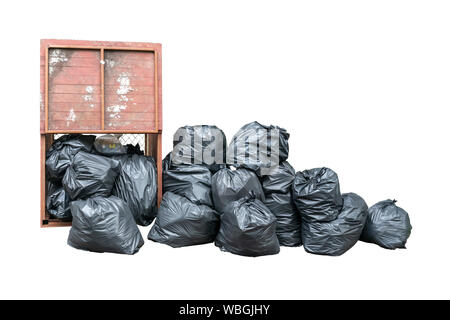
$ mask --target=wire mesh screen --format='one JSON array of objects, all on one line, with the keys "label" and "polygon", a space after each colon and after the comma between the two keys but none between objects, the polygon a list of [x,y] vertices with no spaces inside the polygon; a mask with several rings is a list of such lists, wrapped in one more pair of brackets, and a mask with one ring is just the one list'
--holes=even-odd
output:
[{"label": "wire mesh screen", "polygon": [[[141,150],[145,152],[145,134],[112,134],[119,138],[119,140],[122,144],[123,145],[132,144],[134,147],[137,143],[139,145]],[[58,139],[59,138],[65,134],[54,134],[54,140]],[[101,136],[104,134],[93,134],[93,135],[97,136]]]}]

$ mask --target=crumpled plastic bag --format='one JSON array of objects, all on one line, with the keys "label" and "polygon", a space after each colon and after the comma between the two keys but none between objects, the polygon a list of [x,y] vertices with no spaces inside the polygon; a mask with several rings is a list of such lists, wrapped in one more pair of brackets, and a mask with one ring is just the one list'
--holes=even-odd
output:
[{"label": "crumpled plastic bag", "polygon": [[411,233],[412,228],[409,216],[406,211],[395,204],[396,200],[389,200],[381,201],[370,207],[367,221],[361,236],[361,240],[367,242],[374,243],[384,248],[389,249],[406,248],[406,243]]},{"label": "crumpled plastic bag", "polygon": [[190,165],[186,164],[178,165],[173,165],[171,162],[171,157],[169,153],[163,161],[163,193],[172,192],[180,196],[184,196],[192,202],[201,205],[206,205],[212,207],[213,205],[211,193],[211,172],[206,166],[200,165]]},{"label": "crumpled plastic bag", "polygon": [[223,131],[214,125],[198,125],[194,126],[188,126],[180,127],[176,132],[174,136],[176,139],[173,144],[173,149],[177,156],[177,164],[200,164],[204,165],[213,172],[213,173],[226,166],[226,154],[227,142],[226,137]]},{"label": "crumpled plastic bag", "polygon": [[114,183],[121,170],[120,162],[111,158],[79,151],[74,157],[70,167],[67,169],[63,179],[63,187],[72,200],[79,199],[85,199],[94,196],[109,196],[114,185]]},{"label": "crumpled plastic bag", "polygon": [[153,157],[134,154],[128,155],[113,157],[121,163],[121,170],[115,182],[112,193],[126,202],[130,209],[134,217],[137,224],[144,226],[148,225],[155,219],[157,212],[157,172],[155,162]]},{"label": "crumpled plastic bag", "polygon": [[[287,160],[289,153],[289,133],[284,129],[277,126],[269,125],[263,125],[255,121],[245,125],[234,135],[230,144],[227,150],[227,158],[228,164],[240,168],[247,168],[254,171],[261,176],[261,168],[270,168],[279,164]],[[275,159],[269,160],[275,155],[275,150],[278,150],[278,160],[274,164]],[[278,139],[275,138],[277,133]]]},{"label": "crumpled plastic bag", "polygon": [[96,252],[107,252],[125,254],[135,254],[144,243],[142,236],[135,222],[132,214],[129,208],[124,201],[114,196],[106,197],[95,197],[84,200],[71,201],[70,208],[73,216],[72,225],[68,239],[68,244],[74,248],[84,250]]},{"label": "crumpled plastic bag", "polygon": [[256,197],[264,202],[265,197],[260,181],[254,172],[246,169],[241,169],[233,170],[228,168],[224,168],[215,173],[212,178],[212,193],[214,208],[221,214],[224,210],[226,205],[249,195],[252,191]]},{"label": "crumpled plastic bag", "polygon": [[207,206],[194,204],[186,198],[171,192],[166,192],[163,196],[156,220],[148,235],[148,239],[157,242],[165,244],[174,247],[179,247],[210,243],[214,240],[218,231],[220,221],[217,212]]},{"label": "crumpled plastic bag", "polygon": [[69,206],[70,200],[69,196],[66,193],[61,184],[56,183],[49,180],[47,184],[46,203],[46,207],[48,212],[52,218],[63,219],[69,219],[72,217]]},{"label": "crumpled plastic bag", "polygon": [[266,195],[270,193],[291,193],[292,188],[292,184],[294,180],[295,176],[295,169],[290,165],[288,161],[284,161],[270,171],[270,174],[261,177],[261,182],[263,190]]},{"label": "crumpled plastic bag", "polygon": [[79,151],[91,152],[93,148],[93,144],[95,139],[94,135],[71,134],[69,135],[65,135],[57,139],[52,145],[48,151],[46,157],[46,171],[49,179],[57,182],[61,181],[75,154]]},{"label": "crumpled plastic bag", "polygon": [[216,238],[215,245],[223,251],[245,256],[257,256],[277,254],[280,250],[279,244],[276,233],[276,218],[264,204],[252,194],[229,204],[221,216],[220,228]]},{"label": "crumpled plastic bag", "polygon": [[293,247],[302,245],[301,234],[301,216],[297,211],[294,204],[293,204],[291,192],[287,193],[271,193],[267,194],[264,203],[267,207],[276,217],[277,222],[276,231],[280,246],[283,246]]},{"label": "crumpled plastic bag", "polygon": [[110,134],[99,136],[95,139],[94,143],[94,147],[97,153],[101,155],[108,156],[114,156],[127,154],[128,148],[122,145],[118,137],[114,135]]},{"label": "crumpled plastic bag", "polygon": [[335,220],[328,222],[307,222],[303,221],[302,228],[302,234],[303,246],[307,252],[315,254],[336,256],[341,255],[347,251],[355,245],[359,239],[368,215],[368,208],[366,202],[358,195],[354,193],[347,193],[342,195],[343,201],[343,208]]},{"label": "crumpled plastic bag", "polygon": [[302,216],[302,220],[310,222],[322,222],[335,220],[342,208],[343,200],[340,192],[340,188],[338,176],[333,170],[323,167],[297,172],[293,184],[293,197],[295,205]]}]

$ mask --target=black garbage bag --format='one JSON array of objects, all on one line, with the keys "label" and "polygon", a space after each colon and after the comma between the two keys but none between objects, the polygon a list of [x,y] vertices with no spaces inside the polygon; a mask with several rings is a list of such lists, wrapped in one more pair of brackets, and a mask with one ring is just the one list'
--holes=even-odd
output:
[{"label": "black garbage bag", "polygon": [[387,200],[381,201],[369,208],[369,213],[367,221],[361,236],[361,240],[363,241],[377,244],[382,247],[387,249],[406,248],[406,243],[411,233],[412,228],[408,213],[403,209],[396,205],[396,200],[391,200]]},{"label": "black garbage bag", "polygon": [[[237,167],[242,167],[250,169],[261,175],[260,168],[269,168],[279,164],[287,160],[289,152],[289,145],[288,140],[290,135],[285,129],[272,125],[266,126],[255,121],[245,125],[234,135],[230,144],[227,150],[227,158],[228,164]],[[278,149],[278,160],[274,163],[270,160],[276,153]]]},{"label": "black garbage bag", "polygon": [[343,201],[343,207],[336,220],[328,222],[307,222],[303,221],[302,228],[302,234],[303,246],[307,252],[315,254],[336,256],[341,255],[354,246],[358,240],[364,227],[368,214],[368,208],[363,198],[354,193],[347,193],[342,195]]},{"label": "black garbage bag", "polygon": [[134,144],[136,145],[128,144],[125,146],[127,150],[127,154],[131,154],[144,155],[144,151],[142,151],[139,144],[138,143]]},{"label": "black garbage bag", "polygon": [[46,157],[46,169],[48,177],[51,180],[59,182],[61,181],[75,154],[79,151],[91,152],[93,148],[93,144],[96,136],[92,135],[71,134],[69,135],[65,135],[57,139],[52,145],[48,151]]},{"label": "black garbage bag", "polygon": [[104,196],[106,197],[110,195],[116,179],[120,172],[120,162],[111,158],[79,151],[74,157],[70,167],[67,169],[62,182],[65,190],[72,200],[83,199],[93,196]]},{"label": "black garbage bag", "polygon": [[114,159],[119,160],[121,164],[121,171],[115,182],[112,192],[112,194],[120,198],[126,202],[130,209],[134,217],[137,224],[144,226],[149,225],[157,215],[157,172],[155,162],[152,157],[134,154],[115,157]]},{"label": "black garbage bag", "polygon": [[118,137],[110,134],[99,136],[95,139],[94,143],[94,147],[97,153],[101,155],[108,156],[114,156],[127,154],[128,148],[122,145]]},{"label": "black garbage bag", "polygon": [[343,200],[340,191],[339,180],[337,174],[331,169],[323,167],[302,171],[304,172],[297,172],[293,184],[293,196],[294,202],[298,210],[302,214],[302,219],[309,222],[332,221],[336,219],[342,208]]},{"label": "black garbage bag", "polygon": [[258,256],[275,254],[279,253],[280,249],[276,233],[276,218],[264,204],[252,194],[239,200],[229,204],[221,216],[220,228],[216,238],[215,245],[225,251],[244,256]]},{"label": "black garbage bag", "polygon": [[194,204],[186,198],[171,192],[166,192],[163,196],[156,220],[148,235],[148,239],[160,243],[166,244],[172,247],[181,247],[208,243],[213,242],[218,231],[220,221],[218,214],[214,210],[207,206]]},{"label": "black garbage bag", "polygon": [[246,169],[241,169],[233,170],[228,168],[224,168],[215,173],[212,178],[212,195],[215,209],[221,214],[224,210],[226,205],[232,202],[249,195],[252,191],[258,199],[264,201],[265,197],[259,180],[255,173]]},{"label": "black garbage bag", "polygon": [[106,252],[126,254],[135,254],[144,243],[140,232],[133,218],[131,211],[124,201],[114,196],[106,197],[95,197],[84,200],[79,200],[71,202],[70,207],[73,217],[72,224],[68,239],[68,244],[74,248],[84,250],[96,252]]},{"label": "black garbage bag", "polygon": [[63,188],[62,185],[55,182],[48,181],[47,185],[46,202],[46,207],[48,212],[52,218],[63,219],[70,219],[72,216],[70,211],[69,202],[70,204],[70,199]]},{"label": "black garbage bag", "polygon": [[163,193],[172,192],[180,196],[184,196],[192,202],[199,205],[206,205],[212,207],[213,205],[211,194],[211,172],[206,166],[200,165],[189,165],[185,164],[179,165],[171,165],[170,156],[167,156],[163,161]]},{"label": "black garbage bag", "polygon": [[302,245],[301,234],[301,218],[293,203],[291,192],[287,193],[273,193],[267,194],[264,203],[267,207],[276,217],[277,222],[276,231],[280,246],[284,246],[293,247]]},{"label": "black garbage bag", "polygon": [[265,194],[274,193],[291,193],[292,185],[293,181],[295,177],[295,172],[294,168],[290,165],[288,161],[284,161],[279,165],[273,168],[268,175],[264,175],[261,179],[261,183]]},{"label": "black garbage bag", "polygon": [[226,166],[226,152],[227,144],[226,137],[223,131],[214,125],[197,125],[195,126],[188,126],[180,127],[176,132],[174,136],[173,147],[176,157],[176,164],[202,164],[207,166],[213,173]]}]

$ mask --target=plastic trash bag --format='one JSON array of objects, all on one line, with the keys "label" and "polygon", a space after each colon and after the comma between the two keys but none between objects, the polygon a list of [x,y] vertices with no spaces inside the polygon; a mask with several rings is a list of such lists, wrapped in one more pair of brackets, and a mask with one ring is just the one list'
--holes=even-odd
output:
[{"label": "plastic trash bag", "polygon": [[343,200],[340,191],[339,180],[337,175],[333,170],[324,167],[302,171],[304,172],[297,172],[293,184],[293,196],[294,202],[298,210],[301,214],[303,220],[311,222],[330,221],[336,219],[342,208]]},{"label": "plastic trash bag", "polygon": [[279,165],[273,168],[268,175],[264,175],[261,179],[261,183],[265,194],[274,193],[291,193],[292,185],[293,181],[295,177],[295,170],[286,160]]},{"label": "plastic trash bag", "polygon": [[218,231],[220,221],[218,214],[214,210],[207,206],[194,204],[186,198],[175,194],[171,192],[164,193],[156,220],[148,235],[148,239],[160,243],[166,244],[172,247],[179,247],[195,245],[213,242]]},{"label": "plastic trash bag", "polygon": [[301,235],[301,218],[293,203],[291,193],[273,193],[267,194],[264,203],[267,207],[276,217],[277,222],[276,231],[280,246],[286,246],[290,247],[299,246],[302,244]]},{"label": "plastic trash bag", "polygon": [[57,139],[52,145],[48,151],[46,157],[46,171],[49,179],[59,182],[61,181],[75,154],[79,151],[91,152],[93,148],[93,144],[96,136],[91,135],[71,134],[69,135],[65,135]]},{"label": "plastic trash bag", "polygon": [[396,205],[396,200],[389,200],[389,199],[377,203],[369,208],[369,215],[364,229],[361,236],[361,240],[363,241],[377,244],[382,247],[387,249],[406,248],[406,243],[411,233],[412,228],[408,213],[403,209]]},{"label": "plastic trash bag", "polygon": [[99,136],[95,139],[94,146],[94,147],[98,154],[108,156],[120,155],[127,154],[128,148],[124,147],[117,136],[109,134],[105,135]]},{"label": "plastic trash bag", "polygon": [[166,157],[163,162],[163,193],[172,192],[180,196],[184,196],[192,202],[199,205],[206,205],[212,207],[213,205],[211,194],[211,172],[206,166],[200,165],[189,165],[185,164],[181,165],[171,165],[170,156]]},{"label": "plastic trash bag", "polygon": [[70,219],[72,216],[70,211],[69,202],[70,204],[70,199],[63,188],[60,184],[49,181],[47,184],[46,203],[46,207],[48,212],[52,218],[63,219]]},{"label": "plastic trash bag", "polygon": [[[261,175],[260,168],[269,168],[279,164],[287,160],[289,152],[289,145],[288,140],[290,135],[285,129],[272,125],[266,126],[255,121],[245,125],[234,135],[230,144],[227,150],[227,158],[228,164],[237,167],[242,167],[250,169]],[[274,154],[278,149],[278,160],[274,164],[270,159]],[[278,139],[275,138],[277,133]]]},{"label": "plastic trash bag", "polygon": [[67,169],[62,182],[65,190],[72,200],[79,199],[84,199],[93,196],[109,196],[114,185],[115,180],[120,172],[120,162],[111,158],[79,151],[74,157],[70,167]]},{"label": "plastic trash bag", "polygon": [[337,219],[329,222],[303,222],[302,227],[302,234],[303,246],[307,252],[315,254],[336,256],[341,255],[354,246],[358,240],[364,227],[368,214],[368,208],[363,198],[354,193],[347,193],[342,195],[343,199],[343,207]]},{"label": "plastic trash bag", "polygon": [[226,153],[227,143],[225,133],[214,125],[198,125],[196,126],[185,126],[178,129],[174,135],[173,151],[177,158],[176,164],[202,164],[207,166],[213,173],[226,166]]},{"label": "plastic trash bag", "polygon": [[133,218],[131,211],[124,201],[114,196],[106,197],[95,197],[84,200],[79,200],[71,202],[70,207],[73,217],[72,224],[68,239],[68,244],[74,248],[84,250],[96,252],[106,252],[126,254],[135,254],[144,243],[140,232]]},{"label": "plastic trash bag", "polygon": [[254,257],[258,256],[275,254],[279,253],[280,249],[276,233],[276,218],[264,204],[253,194],[234,202],[230,203],[221,217],[220,228],[216,238],[215,245],[223,251],[227,251],[235,254]]},{"label": "plastic trash bag", "polygon": [[112,192],[112,194],[120,198],[126,202],[130,209],[134,217],[137,224],[144,226],[149,225],[157,215],[157,172],[155,162],[152,157],[135,154],[113,157],[121,163],[121,171],[115,182]]},{"label": "plastic trash bag", "polygon": [[215,173],[212,178],[212,195],[215,209],[221,214],[224,210],[226,205],[249,195],[252,191],[256,197],[264,202],[265,197],[259,180],[255,173],[246,169],[241,169],[233,170],[228,168],[224,168]]}]

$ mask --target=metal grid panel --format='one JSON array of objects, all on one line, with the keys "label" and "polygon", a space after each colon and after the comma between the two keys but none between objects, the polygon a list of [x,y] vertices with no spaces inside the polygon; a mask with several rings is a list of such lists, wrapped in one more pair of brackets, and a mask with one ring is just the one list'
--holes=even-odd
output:
[{"label": "metal grid panel", "polygon": [[[130,144],[134,145],[139,144],[140,147],[142,151],[145,151],[145,134],[114,134],[115,136],[119,137],[119,141],[124,145]],[[54,134],[54,140],[58,139],[59,138],[65,134]],[[104,134],[93,134],[93,135],[97,136],[101,136]]]}]

